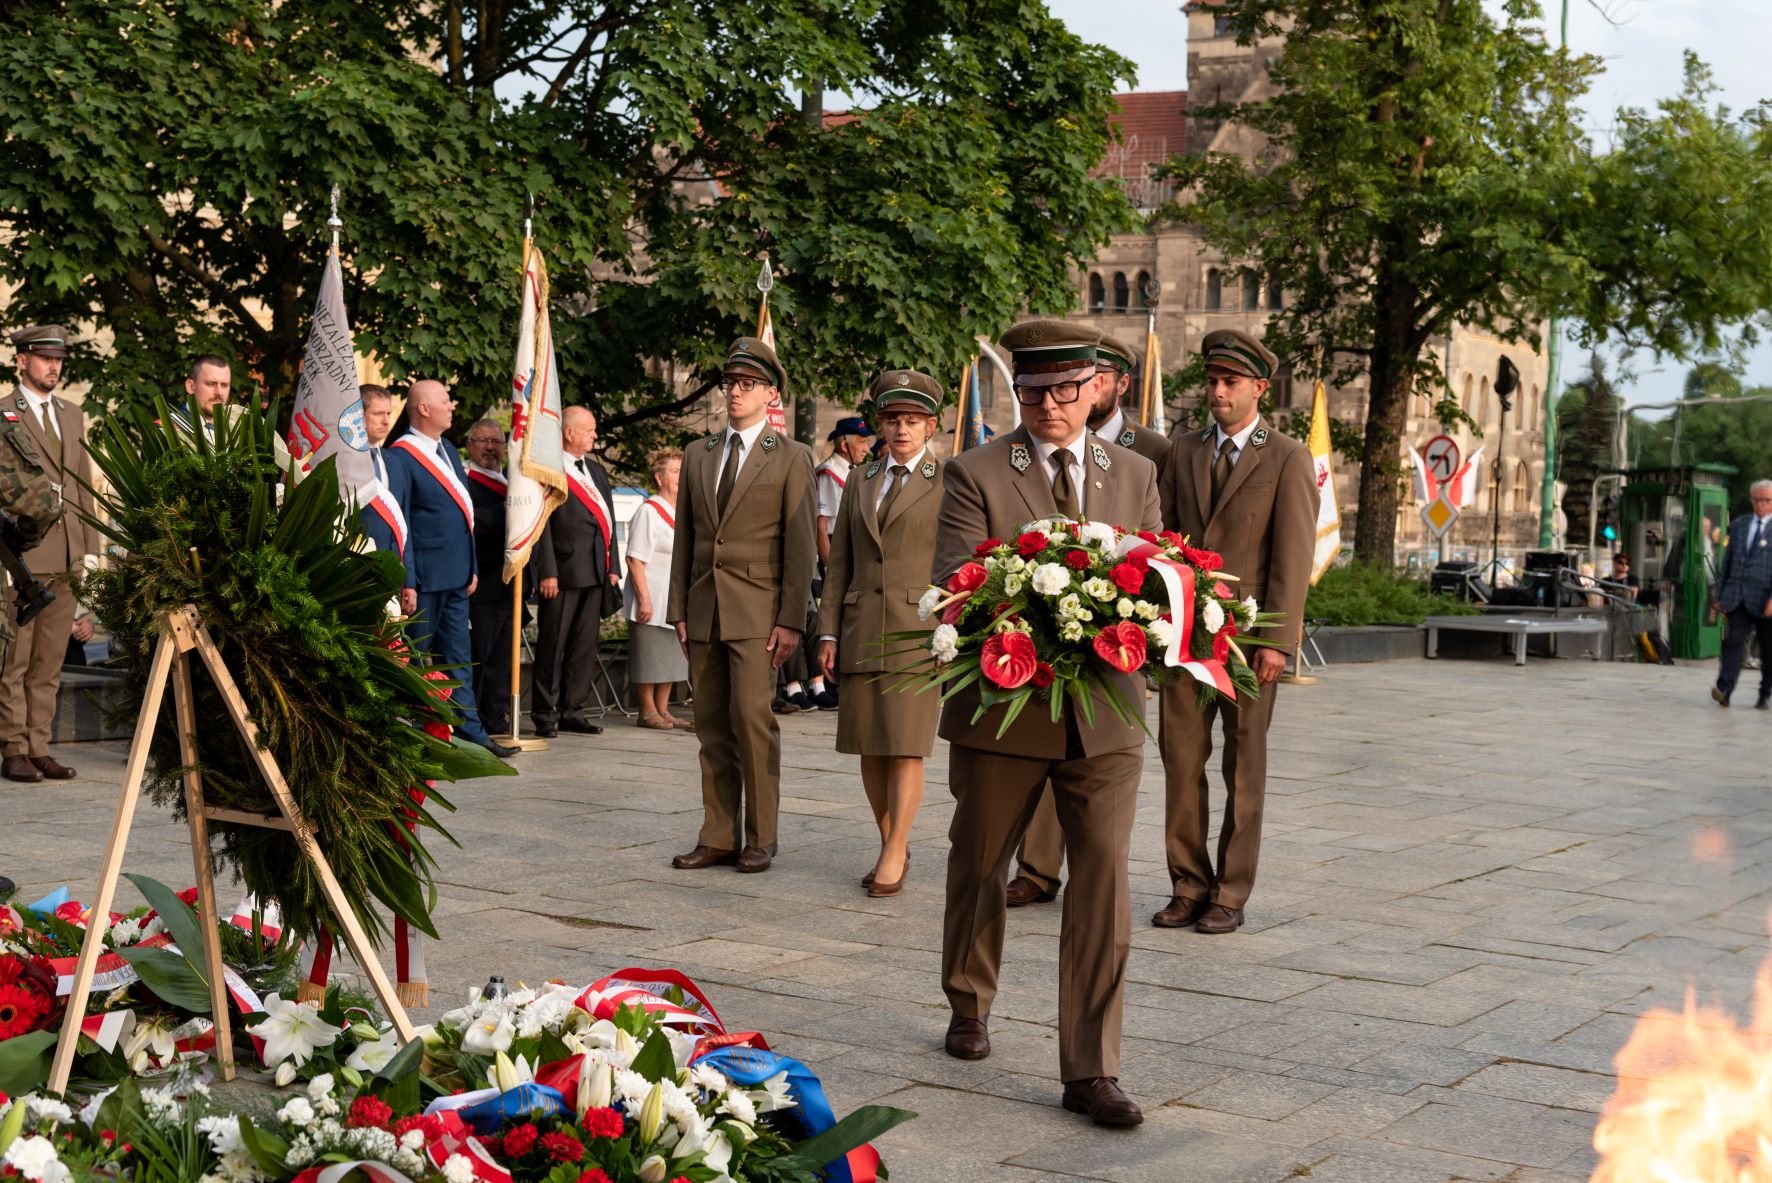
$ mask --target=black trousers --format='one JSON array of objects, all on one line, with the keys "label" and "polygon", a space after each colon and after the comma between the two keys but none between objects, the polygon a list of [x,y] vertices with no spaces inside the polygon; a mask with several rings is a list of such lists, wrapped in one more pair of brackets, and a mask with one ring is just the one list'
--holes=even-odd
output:
[{"label": "black trousers", "polygon": [[532,719],[539,725],[556,723],[562,718],[582,719],[593,687],[600,641],[599,626],[603,614],[604,588],[562,588],[554,598],[540,600],[538,637],[532,683]]},{"label": "black trousers", "polygon": [[1772,617],[1753,616],[1743,608],[1737,607],[1727,613],[1727,628],[1720,656],[1719,674],[1715,685],[1726,696],[1733,693],[1743,667],[1746,647],[1750,634],[1758,637],[1761,660],[1759,695],[1763,697],[1772,696]]},{"label": "black trousers", "polygon": [[469,604],[471,653],[473,662],[473,685],[482,721],[492,735],[510,735],[512,604],[510,596],[506,594],[494,599]]}]

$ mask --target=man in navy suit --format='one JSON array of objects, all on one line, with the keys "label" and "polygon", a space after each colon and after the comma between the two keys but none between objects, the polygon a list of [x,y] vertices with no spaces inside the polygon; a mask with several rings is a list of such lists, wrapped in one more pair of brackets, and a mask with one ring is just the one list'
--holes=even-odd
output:
[{"label": "man in navy suit", "polygon": [[1715,607],[1727,617],[1727,630],[1720,658],[1719,675],[1710,695],[1721,707],[1728,707],[1743,665],[1749,632],[1758,637],[1761,656],[1761,680],[1755,707],[1763,711],[1772,706],[1772,480],[1761,479],[1750,486],[1751,513],[1742,515],[1730,523]]},{"label": "man in navy suit", "polygon": [[378,549],[394,553],[405,563],[408,531],[402,511],[389,490],[389,481],[383,448],[392,422],[392,397],[385,386],[364,383],[359,390],[375,477],[380,484],[376,497],[360,504],[360,518],[364,531]]},{"label": "man in navy suit", "polygon": [[384,452],[390,488],[409,526],[405,585],[401,593],[402,610],[420,615],[411,633],[415,645],[430,652],[437,664],[460,683],[450,694],[462,717],[456,731],[504,758],[520,750],[492,741],[479,718],[472,686],[468,599],[477,586],[478,575],[473,533],[474,512],[463,465],[454,447],[443,436],[453,422],[454,402],[441,382],[420,379],[409,390],[407,409],[412,429]]}]

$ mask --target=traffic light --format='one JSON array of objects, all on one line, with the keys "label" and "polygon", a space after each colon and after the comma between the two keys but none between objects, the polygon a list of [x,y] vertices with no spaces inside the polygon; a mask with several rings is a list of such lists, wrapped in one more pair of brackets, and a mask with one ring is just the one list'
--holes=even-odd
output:
[{"label": "traffic light", "polygon": [[1615,542],[1618,536],[1616,529],[1610,524],[1608,524],[1601,529],[1601,536],[1609,543]]}]

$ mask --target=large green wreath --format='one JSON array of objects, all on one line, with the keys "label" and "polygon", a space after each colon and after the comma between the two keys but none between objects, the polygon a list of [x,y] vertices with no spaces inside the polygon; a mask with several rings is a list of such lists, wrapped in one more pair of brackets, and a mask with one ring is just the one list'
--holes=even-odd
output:
[{"label": "large green wreath", "polygon": [[[419,805],[409,791],[422,782],[514,773],[476,745],[432,739],[418,725],[458,718],[421,660],[409,660],[403,625],[389,621],[385,607],[404,581],[398,557],[356,549],[362,532],[356,510],[341,497],[330,460],[281,496],[272,415],[218,415],[213,440],[161,408],[159,417],[130,410],[111,417],[89,443],[92,457],[111,485],[96,497],[103,518],[94,525],[120,549],[109,567],[86,578],[82,594],[121,644],[131,711],[139,713],[162,614],[191,603],[210,630],[260,732],[366,932],[379,943],[387,928],[376,902],[433,937],[434,859],[426,844],[434,835],[455,842],[436,817],[453,806],[433,789]],[[317,877],[289,832],[211,822],[221,864],[232,866],[249,891],[280,904],[286,926],[304,938],[330,919]],[[208,804],[274,816],[277,809],[210,678],[193,669],[200,769]],[[151,799],[185,816],[173,697],[169,692],[155,736],[147,786]]]}]

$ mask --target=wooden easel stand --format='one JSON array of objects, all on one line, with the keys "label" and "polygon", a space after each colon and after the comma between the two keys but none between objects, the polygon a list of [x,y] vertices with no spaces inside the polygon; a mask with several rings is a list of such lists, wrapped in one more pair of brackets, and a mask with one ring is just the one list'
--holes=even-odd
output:
[{"label": "wooden easel stand", "polygon": [[[415,1038],[415,1031],[366,934],[297,805],[275,759],[260,746],[257,727],[249,717],[243,697],[194,607],[189,605],[162,616],[159,639],[151,662],[145,698],[129,751],[121,795],[53,1061],[48,1087],[52,1094],[65,1094],[104,936],[168,680],[173,682],[186,805],[204,946],[203,963],[210,990],[216,1057],[223,1080],[232,1080],[236,1073],[227,993],[224,981],[208,824],[211,820],[290,831],[316,871],[324,897],[343,930],[343,940],[368,978],[402,1045]],[[261,815],[206,805],[197,764],[197,721],[188,656],[193,650],[208,670],[235,725],[278,806],[279,816]]]}]

